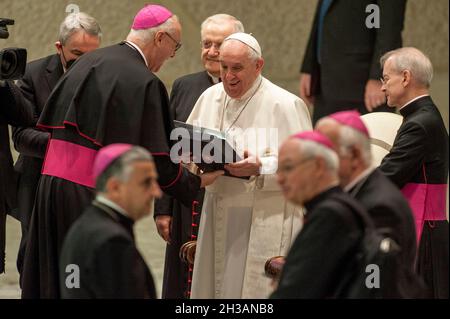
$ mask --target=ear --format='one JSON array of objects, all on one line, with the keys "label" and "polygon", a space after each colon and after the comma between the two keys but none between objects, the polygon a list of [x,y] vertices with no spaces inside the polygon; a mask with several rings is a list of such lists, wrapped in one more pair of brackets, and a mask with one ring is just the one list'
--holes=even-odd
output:
[{"label": "ear", "polygon": [[60,53],[62,49],[62,45],[60,41],[56,41],[54,44],[58,54],[60,54]]},{"label": "ear", "polygon": [[256,63],[256,67],[258,72],[260,72],[262,69],[264,65],[264,60],[262,57],[258,59]]},{"label": "ear", "polygon": [[110,177],[107,182],[106,185],[106,192],[112,196],[116,194],[120,191],[120,188],[122,183],[115,177]]},{"label": "ear", "polygon": [[162,44],[162,40],[164,35],[164,31],[161,31],[161,30],[157,32],[154,37],[154,42],[156,46],[160,46]]},{"label": "ear", "polygon": [[411,82],[411,74],[410,70],[404,70],[402,73],[403,78],[402,83],[403,87],[404,87],[408,86]]}]

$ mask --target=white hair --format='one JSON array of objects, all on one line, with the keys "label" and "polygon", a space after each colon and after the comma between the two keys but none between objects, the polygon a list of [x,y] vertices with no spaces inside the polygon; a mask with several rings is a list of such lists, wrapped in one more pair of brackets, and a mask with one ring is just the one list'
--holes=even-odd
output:
[{"label": "white hair", "polygon": [[73,34],[81,30],[82,30],[91,35],[100,38],[102,37],[101,29],[96,19],[89,15],[83,12],[76,13],[72,13],[68,15],[61,24],[59,30],[59,34],[58,39],[63,46]]},{"label": "white hair", "polygon": [[368,137],[357,130],[351,127],[344,125],[340,125],[339,130],[339,150],[342,155],[347,155],[349,151],[352,146],[359,146],[362,154],[362,158],[364,162],[367,167],[371,165],[372,161],[371,145]]},{"label": "white hair", "polygon": [[300,151],[304,159],[316,157],[320,157],[324,160],[329,171],[335,174],[337,174],[338,169],[339,165],[339,160],[337,154],[332,150],[324,146],[312,141],[304,140],[300,140]]},{"label": "white hair", "polygon": [[226,14],[216,14],[214,15],[209,17],[205,19],[201,25],[201,33],[202,35],[204,29],[210,25],[213,24],[217,25],[221,25],[225,24],[232,23],[234,28],[234,32],[244,32],[244,27],[241,21],[240,21],[236,18],[233,16]]},{"label": "white hair", "polygon": [[153,41],[154,37],[158,31],[168,32],[169,34],[173,34],[175,31],[175,23],[180,21],[176,15],[173,15],[167,20],[163,23],[155,27],[150,28],[146,29],[138,29],[140,30],[131,29],[127,37],[127,38],[131,37],[136,39],[136,38],[140,40],[145,43],[149,43],[149,42]]},{"label": "white hair", "polygon": [[411,73],[413,78],[420,84],[428,88],[430,87],[433,76],[433,69],[432,64],[430,60],[424,53],[417,49],[412,47],[406,47],[391,51],[389,51],[380,58],[380,62],[382,69],[387,59],[392,58],[393,66],[396,71],[401,72],[408,69]]}]

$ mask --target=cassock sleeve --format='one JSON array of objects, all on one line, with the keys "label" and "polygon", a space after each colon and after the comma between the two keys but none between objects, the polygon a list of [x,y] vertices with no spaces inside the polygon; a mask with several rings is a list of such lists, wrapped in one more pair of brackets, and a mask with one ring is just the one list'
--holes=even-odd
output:
[{"label": "cassock sleeve", "polygon": [[173,204],[173,198],[166,194],[162,194],[164,195],[160,198],[155,200],[154,215],[154,217],[161,215],[167,215],[172,216]]},{"label": "cassock sleeve", "polygon": [[342,264],[347,259],[351,260],[349,255],[357,242],[353,235],[349,226],[342,217],[334,211],[324,209],[314,212],[309,218],[303,229],[299,234],[288,254],[277,289],[271,296],[271,298],[279,299],[288,298],[320,298],[333,297],[326,294],[330,294],[330,285],[337,281],[342,271]]},{"label": "cassock sleeve", "polygon": [[143,298],[143,296],[153,295],[153,292],[144,291],[148,289],[147,270],[139,254],[134,245],[129,239],[117,236],[109,240],[98,249],[94,260],[91,266],[93,270],[91,274],[92,278],[89,278],[89,282],[93,287],[96,297],[101,298],[128,299]]},{"label": "cassock sleeve", "polygon": [[384,157],[380,166],[380,170],[395,184],[400,188],[403,188],[408,181],[410,181],[420,168],[426,153],[426,141],[427,141],[425,129],[418,123],[412,121],[404,124],[395,140],[394,144],[389,154]]},{"label": "cassock sleeve", "polygon": [[316,51],[317,41],[318,15],[320,7],[321,1],[319,1],[317,6],[313,23],[311,29],[309,38],[302,65],[299,72],[310,74],[312,74],[315,68],[317,68]]}]

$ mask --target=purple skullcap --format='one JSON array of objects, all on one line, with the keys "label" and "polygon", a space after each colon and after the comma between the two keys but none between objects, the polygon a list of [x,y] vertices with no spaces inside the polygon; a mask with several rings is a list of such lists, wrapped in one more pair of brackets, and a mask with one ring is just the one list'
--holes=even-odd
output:
[{"label": "purple skullcap", "polygon": [[348,126],[362,133],[366,136],[369,137],[369,133],[367,128],[364,123],[360,118],[361,114],[357,111],[352,110],[350,111],[343,111],[334,113],[328,116],[343,125]]},{"label": "purple skullcap", "polygon": [[165,22],[171,17],[173,16],[173,13],[166,8],[160,5],[147,5],[138,12],[135,17],[133,22],[132,29],[136,30],[152,28],[160,25]]},{"label": "purple skullcap", "polygon": [[316,131],[304,131],[299,133],[298,133],[291,136],[291,138],[294,138],[308,141],[312,141],[328,148],[334,151],[333,145],[329,138],[322,134]]},{"label": "purple skullcap", "polygon": [[113,161],[131,149],[134,145],[126,144],[110,144],[100,149],[97,154],[94,162],[93,171],[94,178],[97,179],[99,175],[105,171]]}]

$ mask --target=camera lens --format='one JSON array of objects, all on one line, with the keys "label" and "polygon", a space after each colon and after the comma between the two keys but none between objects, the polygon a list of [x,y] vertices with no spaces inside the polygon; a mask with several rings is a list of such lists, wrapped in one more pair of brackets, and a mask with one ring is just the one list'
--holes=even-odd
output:
[{"label": "camera lens", "polygon": [[15,73],[17,66],[17,57],[14,51],[5,51],[1,60],[0,71],[0,75],[1,73],[3,77],[7,78],[11,76],[11,75]]}]

